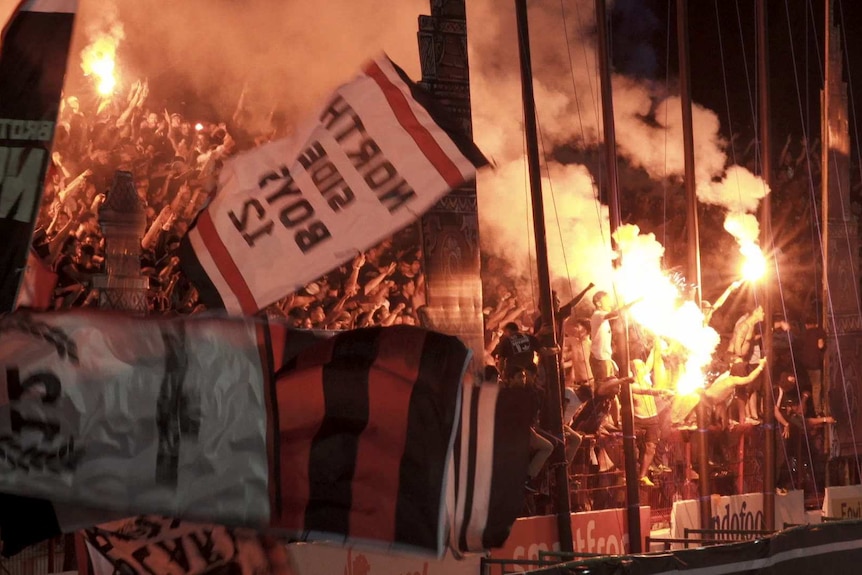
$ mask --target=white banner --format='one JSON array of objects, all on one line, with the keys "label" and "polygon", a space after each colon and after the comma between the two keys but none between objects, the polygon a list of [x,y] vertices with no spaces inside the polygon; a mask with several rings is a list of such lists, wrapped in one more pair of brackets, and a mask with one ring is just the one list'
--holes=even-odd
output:
[{"label": "white banner", "polygon": [[[763,510],[763,496],[760,492],[739,495],[723,496],[713,495],[711,499],[712,516],[711,523],[706,529],[741,531],[765,530],[765,520]],[[780,530],[786,525],[798,525],[807,523],[804,505],[804,494],[802,490],[794,490],[782,495],[775,495],[775,527]],[[701,529],[698,500],[684,500],[674,502],[671,515],[671,538],[685,538],[685,529]],[[731,536],[708,534],[690,534],[690,538],[700,539],[727,538],[740,539],[753,538],[753,536]]]},{"label": "white banner", "polygon": [[823,515],[828,518],[857,519],[862,518],[862,485],[854,485],[826,487],[823,505]]},{"label": "white banner", "polygon": [[229,312],[251,314],[313,280],[414,221],[453,188],[475,177],[476,165],[485,162],[472,143],[447,133],[413,96],[413,86],[386,57],[368,64],[356,79],[338,89],[310,123],[290,137],[262,146],[228,161],[221,174],[219,192],[188,234],[188,244],[197,260],[182,263],[197,284],[204,275],[209,285],[201,286],[205,296],[211,287]]},{"label": "white banner", "polygon": [[269,518],[266,425],[262,370],[253,321],[199,318],[182,322],[93,313],[18,315],[0,317],[0,491],[124,512],[143,509],[168,516],[197,516],[198,510],[225,523],[266,524]]}]

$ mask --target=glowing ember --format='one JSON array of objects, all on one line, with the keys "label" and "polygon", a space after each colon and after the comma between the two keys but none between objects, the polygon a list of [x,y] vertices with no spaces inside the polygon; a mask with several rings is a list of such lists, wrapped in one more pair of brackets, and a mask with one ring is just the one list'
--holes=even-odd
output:
[{"label": "glowing ember", "polygon": [[752,282],[761,279],[764,275],[766,271],[766,260],[758,246],[753,244],[745,244],[740,246],[740,250],[745,259],[742,266],[742,277],[747,280]]}]

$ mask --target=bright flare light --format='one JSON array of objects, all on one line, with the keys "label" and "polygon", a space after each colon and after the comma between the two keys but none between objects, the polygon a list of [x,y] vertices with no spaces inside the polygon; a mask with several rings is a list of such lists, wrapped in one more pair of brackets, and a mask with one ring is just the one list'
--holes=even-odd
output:
[{"label": "bright flare light", "polygon": [[100,96],[107,97],[113,95],[117,83],[115,75],[116,61],[116,52],[118,40],[111,36],[106,35],[99,38],[82,51],[81,56],[82,60],[81,65],[85,75],[93,77],[96,84],[96,88]]},{"label": "bright flare light", "polygon": [[745,259],[742,266],[742,277],[748,281],[753,282],[759,280],[765,275],[766,269],[766,262],[765,258],[756,244],[745,244],[740,246],[740,250]]},{"label": "bright flare light", "polygon": [[679,345],[685,364],[685,373],[677,383],[679,393],[689,393],[704,386],[703,374],[719,341],[717,332],[704,324],[703,314],[694,302],[685,301],[677,286],[661,268],[661,259],[665,250],[652,234],[641,235],[637,226],[626,225],[619,228],[614,235],[622,255],[622,265],[615,271],[615,283],[621,305],[640,298],[642,300],[631,308],[632,319],[654,334],[675,342]]},{"label": "bright flare light", "polygon": [[195,126],[195,130],[198,131],[202,131],[204,127],[203,124],[199,123],[198,122]]}]

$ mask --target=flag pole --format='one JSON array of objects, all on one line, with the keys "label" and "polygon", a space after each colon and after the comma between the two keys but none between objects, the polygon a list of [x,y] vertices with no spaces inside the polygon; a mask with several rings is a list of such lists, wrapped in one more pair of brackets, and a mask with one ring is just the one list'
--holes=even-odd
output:
[{"label": "flag pole", "polygon": [[[683,124],[685,185],[687,213],[688,247],[688,280],[694,285],[693,294],[694,300],[700,310],[702,302],[702,285],[699,234],[699,221],[697,204],[692,112],[688,22],[688,0],[677,0],[677,27],[678,41],[680,90]],[[701,529],[709,529],[711,514],[710,483],[708,459],[707,422],[707,411],[704,397],[701,396],[696,408],[698,460],[698,475],[699,513]]]},{"label": "flag pole", "polygon": [[[763,374],[762,394],[763,398],[764,457],[766,463],[764,475],[763,496],[763,506],[766,530],[775,531],[775,490],[776,478],[775,463],[776,451],[774,401],[771,374],[771,363],[773,359],[773,309],[771,281],[774,277],[774,259],[772,247],[771,195],[766,193],[761,202],[760,220],[761,228],[760,244],[767,261],[762,290],[764,317],[763,336],[763,350],[768,362]],[[765,0],[756,0],[757,47],[759,59],[758,66],[758,82],[759,94],[758,105],[761,169],[761,177],[767,189],[771,189],[773,182],[771,166],[771,143],[770,132],[768,62],[767,10]]]},{"label": "flag pole", "polygon": [[[607,172],[608,198],[612,246],[617,249],[613,234],[621,225],[620,190],[616,159],[615,129],[610,71],[610,59],[607,35],[607,20],[605,0],[596,0],[597,35],[605,152],[605,167]],[[632,396],[629,382],[624,382],[620,394],[626,488],[626,513],[631,553],[639,553],[642,549],[642,541],[640,523],[639,487],[634,427]],[[621,314],[619,320],[623,322],[625,342],[620,354],[620,366],[623,378],[628,372],[629,361],[628,338],[628,330],[626,314]]]},{"label": "flag pole", "polygon": [[[557,333],[546,240],[535,105],[532,80],[529,33],[526,0],[515,0],[517,22],[524,119],[529,177],[532,201],[532,210],[539,288],[539,305],[546,338],[542,343],[557,348]],[[554,498],[560,550],[566,552],[574,552],[571,525],[568,474],[564,450],[555,448],[548,462],[554,472],[555,485]],[[560,441],[564,440],[562,424],[562,389],[559,356],[543,358],[547,383],[546,404],[547,421],[551,431]]]}]

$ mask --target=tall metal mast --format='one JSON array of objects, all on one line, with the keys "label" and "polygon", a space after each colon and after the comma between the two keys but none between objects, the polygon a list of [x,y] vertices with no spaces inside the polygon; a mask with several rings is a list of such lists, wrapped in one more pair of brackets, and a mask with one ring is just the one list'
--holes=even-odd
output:
[{"label": "tall metal mast", "polygon": [[[531,194],[539,289],[539,304],[543,326],[549,327],[546,344],[557,346],[557,332],[547,249],[537,132],[536,114],[534,97],[526,0],[515,0],[518,32],[518,37],[527,156]],[[558,535],[562,551],[573,552],[573,540],[571,526],[568,477],[565,455],[561,450],[555,450],[550,463],[556,483],[554,497],[558,528]],[[548,391],[546,404],[549,425],[553,433],[562,440],[564,436],[562,426],[562,386],[559,362],[556,357],[544,362]]]},{"label": "tall metal mast", "polygon": [[[683,121],[685,185],[687,212],[688,250],[688,279],[694,286],[693,300],[700,307],[702,299],[702,285],[699,234],[699,221],[697,205],[691,89],[688,22],[688,0],[677,0],[677,24],[679,63],[679,79]],[[711,506],[709,478],[706,405],[702,397],[697,406],[697,443],[699,454],[698,462],[700,523],[702,528],[708,528],[711,515]]]},{"label": "tall metal mast", "polygon": [[[611,237],[621,224],[620,190],[616,158],[615,129],[607,32],[607,18],[605,0],[596,0],[597,35],[605,152],[605,162],[608,190]],[[627,518],[631,551],[638,554],[641,550],[642,544],[640,525],[639,487],[632,401],[630,384],[626,383],[622,386],[620,397],[626,484]],[[620,353],[620,366],[623,377],[628,373],[629,353],[627,340],[628,330],[625,314],[621,314],[619,321],[623,321],[623,329],[626,336],[626,343]],[[616,246],[612,236],[612,245]]]},{"label": "tall metal mast", "polygon": [[[773,358],[773,310],[771,285],[775,278],[774,270],[773,243],[771,216],[771,196],[767,193],[762,200],[760,217],[761,233],[760,244],[767,261],[766,272],[763,279],[763,308],[764,312],[763,343],[764,354],[768,359],[768,367],[763,373],[762,395],[763,399],[764,451],[765,467],[763,493],[763,506],[766,530],[774,530],[775,500],[775,424],[771,369]],[[759,61],[758,72],[759,99],[758,106],[760,142],[761,174],[764,184],[771,189],[773,184],[771,164],[771,142],[770,131],[768,65],[769,58],[766,4],[765,0],[756,0],[757,45]]]}]

